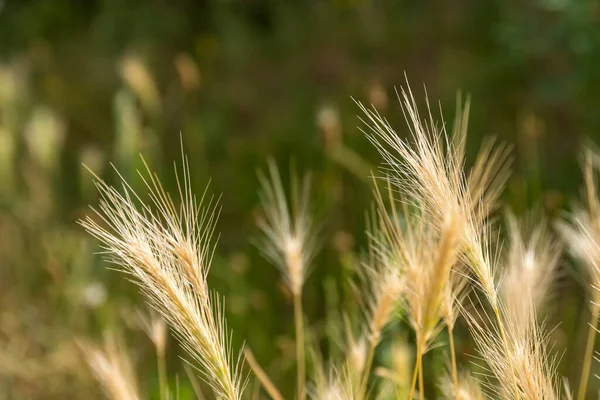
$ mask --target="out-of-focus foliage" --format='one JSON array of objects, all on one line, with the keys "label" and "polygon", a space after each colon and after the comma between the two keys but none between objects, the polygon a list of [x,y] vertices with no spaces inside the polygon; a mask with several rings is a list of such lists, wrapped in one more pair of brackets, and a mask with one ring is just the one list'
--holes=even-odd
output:
[{"label": "out-of-focus foliage", "polygon": [[[328,353],[339,351],[333,320],[341,321],[340,304],[351,303],[354,293],[347,280],[365,242],[364,215],[371,201],[369,176],[380,161],[357,126],[358,109],[351,97],[373,104],[393,122],[403,119],[393,87],[408,77],[414,85],[426,81],[429,97],[442,100],[450,117],[457,88],[472,95],[469,148],[474,151],[484,136],[494,135],[515,145],[516,169],[505,197],[517,211],[538,203],[552,215],[580,186],[577,156],[582,139],[600,137],[600,4],[590,0],[489,1],[415,1],[337,0],[304,2],[255,0],[204,1],[62,0],[0,0],[0,398],[89,398],[101,396],[79,354],[75,339],[96,336],[111,328],[127,332],[145,392],[158,394],[153,348],[138,326],[135,310],[142,303],[134,287],[92,255],[97,247],[75,223],[97,200],[91,177],[81,163],[112,183],[116,180],[109,161],[140,186],[135,170],[141,166],[140,151],[172,190],[172,162],[180,157],[181,135],[198,195],[210,178],[212,191],[222,195],[223,212],[217,228],[221,235],[210,281],[227,299],[226,308],[236,347],[245,337],[260,361],[278,360],[278,365],[263,364],[275,382],[293,381],[294,344],[290,294],[279,284],[278,274],[249,242],[260,233],[255,226],[258,182],[256,172],[273,155],[286,176],[290,161],[300,169],[313,171],[315,198],[323,223],[322,247],[306,285],[305,312],[318,341]],[[583,301],[578,291],[564,285],[561,305],[569,312],[556,341],[575,336]],[[379,359],[392,368],[405,358],[406,327],[391,329]],[[168,342],[170,381],[179,375],[182,399],[193,393],[178,358],[175,341]],[[443,357],[432,350],[426,367],[443,369]],[[459,355],[471,351],[470,342],[458,340]],[[286,395],[293,393],[293,387],[282,387]]]}]

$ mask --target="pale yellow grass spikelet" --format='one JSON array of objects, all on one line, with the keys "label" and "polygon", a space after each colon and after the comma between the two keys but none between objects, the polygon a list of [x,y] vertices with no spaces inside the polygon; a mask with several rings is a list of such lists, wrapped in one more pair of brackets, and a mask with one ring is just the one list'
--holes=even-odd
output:
[{"label": "pale yellow grass spikelet", "polygon": [[369,260],[364,263],[363,279],[368,295],[365,311],[369,325],[369,342],[373,345],[379,343],[381,332],[392,318],[403,297],[405,286],[403,275],[403,264],[400,254],[392,246],[393,230],[400,228],[386,215],[386,211],[383,205],[379,192],[376,192],[379,210],[373,212],[372,220],[368,221],[369,229],[368,235],[369,245]]},{"label": "pale yellow grass spikelet", "polygon": [[183,179],[179,186],[181,205],[177,207],[149,169],[145,182],[149,192],[150,202],[144,202],[126,182],[122,180],[123,194],[98,179],[96,184],[101,195],[100,207],[96,212],[101,221],[97,221],[89,216],[81,223],[88,231],[104,243],[105,254],[109,260],[121,266],[123,270],[132,276],[152,304],[173,328],[186,350],[201,367],[202,376],[211,385],[217,398],[232,400],[241,398],[243,385],[239,362],[233,359],[218,294],[210,295],[206,280],[214,248],[210,241],[218,212],[217,204],[211,199],[205,207],[192,195],[187,159],[183,157]]},{"label": "pale yellow grass spikelet", "polygon": [[346,362],[350,371],[353,375],[354,378],[359,380],[365,370],[369,354],[369,341],[366,335],[362,334],[357,338],[354,337],[348,325],[346,328],[346,344],[347,348],[346,353]]},{"label": "pale yellow grass spikelet", "polygon": [[279,267],[291,292],[296,295],[300,293],[308,273],[310,264],[315,252],[317,240],[314,223],[310,214],[309,205],[310,180],[306,177],[300,185],[295,176],[292,177],[292,191],[291,196],[287,196],[283,187],[278,169],[274,162],[270,161],[268,166],[269,176],[262,173],[259,176],[262,188],[260,195],[261,202],[264,214],[258,224],[264,235],[263,240],[259,243],[259,247],[267,259]]},{"label": "pale yellow grass spikelet", "polygon": [[96,378],[102,385],[108,397],[114,400],[137,400],[141,399],[137,384],[135,372],[127,351],[119,339],[113,334],[109,333],[105,333],[104,338],[104,342],[101,346],[83,342],[80,346],[84,353],[85,358]]},{"label": "pale yellow grass spikelet", "polygon": [[[551,292],[552,284],[556,277],[557,269],[561,254],[561,246],[552,236],[549,231],[547,220],[533,212],[520,221],[510,212],[507,216],[507,228],[509,240],[505,274],[501,284],[500,291],[505,309],[513,315],[515,325],[526,327],[529,323],[526,318],[535,316],[540,308],[544,306]],[[531,313],[528,308],[532,304],[535,312]]]},{"label": "pale yellow grass spikelet", "polygon": [[585,268],[586,281],[590,283],[587,287],[590,298],[594,300],[599,293],[592,288],[600,285],[600,198],[598,194],[596,173],[593,160],[598,157],[591,149],[587,149],[584,156],[585,200],[585,206],[577,206],[566,221],[561,221],[557,223],[558,230],[567,245],[569,251],[573,257],[582,263]]},{"label": "pale yellow grass spikelet", "polygon": [[[361,272],[364,290],[367,294],[364,309],[368,330],[365,345],[364,362],[358,374],[361,378],[360,391],[361,395],[365,394],[373,360],[375,350],[381,339],[382,332],[388,323],[392,321],[402,301],[405,288],[403,273],[403,262],[397,250],[392,247],[392,238],[397,227],[387,215],[380,193],[376,190],[377,208],[372,210],[372,215],[367,219],[368,233],[368,258],[364,263]],[[356,372],[356,368],[351,371]]]},{"label": "pale yellow grass spikelet", "polygon": [[410,145],[400,137],[383,117],[374,109],[368,109],[360,105],[366,116],[364,121],[366,134],[382,155],[398,189],[417,201],[425,213],[440,227],[447,223],[447,217],[456,215],[461,225],[457,236],[465,257],[490,301],[495,305],[497,295],[495,286],[493,265],[481,236],[486,229],[485,225],[488,214],[496,208],[496,202],[508,176],[509,149],[503,146],[495,147],[491,141],[485,144],[469,174],[463,171],[465,145],[469,103],[464,108],[458,107],[451,138],[444,124],[438,126],[434,120],[428,103],[428,119],[424,120],[420,117],[414,97],[409,88],[400,93],[404,113],[414,144]]},{"label": "pale yellow grass spikelet", "polygon": [[292,173],[291,194],[288,199],[285,192],[278,169],[272,159],[269,163],[269,177],[262,173],[258,174],[262,187],[260,198],[264,214],[258,223],[260,228],[263,232],[264,236],[259,246],[265,257],[279,267],[283,274],[286,284],[293,295],[296,338],[297,380],[298,400],[304,400],[306,396],[305,382],[306,378],[305,369],[304,319],[302,308],[302,289],[309,271],[310,264],[315,253],[317,240],[317,234],[309,208],[309,197],[310,181],[306,176],[301,185],[297,180],[296,176]]},{"label": "pale yellow grass spikelet", "polygon": [[594,150],[587,148],[584,153],[583,165],[585,186],[585,207],[578,206],[572,213],[569,220],[557,223],[557,227],[571,254],[583,264],[587,283],[586,287],[590,301],[591,316],[589,326],[577,397],[578,400],[583,400],[586,394],[598,322],[600,317],[600,293],[597,289],[600,284],[600,198],[598,193],[597,172],[600,157]]},{"label": "pale yellow grass spikelet", "polygon": [[406,204],[399,210],[391,188],[391,183],[388,178],[388,195],[391,206],[391,212],[386,210],[381,194],[377,190],[376,195],[378,204],[379,230],[379,239],[372,244],[382,264],[389,270],[383,277],[388,282],[395,282],[386,275],[395,273],[397,286],[406,293],[405,299],[409,320],[424,351],[437,332],[442,314],[442,307],[446,291],[450,281],[452,268],[457,261],[459,251],[458,234],[460,230],[460,220],[457,213],[447,215],[444,221],[439,227],[429,219],[429,214],[423,214],[418,211],[411,211]]},{"label": "pale yellow grass spikelet", "polygon": [[498,380],[500,387],[492,386],[487,380],[481,383],[491,392],[500,397],[512,400],[547,400],[560,399],[561,395],[556,374],[556,358],[549,353],[548,336],[541,332],[543,328],[538,325],[534,315],[535,311],[534,306],[530,303],[528,309],[530,316],[524,319],[530,323],[523,327],[523,319],[500,306],[500,312],[503,319],[505,338],[495,329],[491,329],[491,321],[483,322],[478,314],[466,314],[472,334],[476,341],[478,348],[490,371]]},{"label": "pale yellow grass spikelet", "polygon": [[381,263],[396,272],[406,291],[405,302],[409,322],[416,334],[417,357],[411,395],[414,391],[417,375],[419,379],[420,397],[423,398],[422,358],[441,327],[445,303],[448,293],[452,269],[457,262],[460,252],[461,217],[457,210],[450,210],[443,220],[432,218],[432,214],[419,211],[421,204],[418,198],[412,198],[418,210],[412,211],[408,204],[403,204],[402,210],[398,209],[392,188],[392,183],[388,176],[387,183],[390,211],[386,210],[381,193],[376,190],[376,197],[378,206],[379,232],[372,244]]},{"label": "pale yellow grass spikelet", "polygon": [[356,384],[352,378],[352,374],[347,364],[338,369],[333,365],[325,366],[322,364],[317,365],[314,386],[309,393],[309,397],[314,400],[352,400],[361,399],[356,392]]}]

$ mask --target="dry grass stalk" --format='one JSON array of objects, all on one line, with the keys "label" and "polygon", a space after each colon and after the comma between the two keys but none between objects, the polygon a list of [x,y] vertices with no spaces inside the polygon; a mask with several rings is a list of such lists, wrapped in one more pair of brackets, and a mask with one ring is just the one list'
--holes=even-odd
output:
[{"label": "dry grass stalk", "polygon": [[599,156],[590,149],[587,149],[584,154],[584,174],[586,207],[577,207],[570,216],[570,220],[558,223],[557,227],[568,247],[571,254],[582,263],[585,268],[588,294],[590,301],[591,316],[577,395],[577,400],[583,400],[586,394],[596,334],[600,311],[600,292],[596,289],[600,287],[600,198],[598,194],[596,172],[597,161]]},{"label": "dry grass stalk", "polygon": [[302,307],[302,288],[309,271],[309,267],[316,250],[317,236],[314,224],[309,211],[309,197],[310,181],[307,176],[300,185],[295,176],[292,176],[292,193],[289,200],[283,187],[278,169],[274,162],[269,161],[269,178],[264,174],[259,174],[262,190],[260,195],[264,216],[258,223],[265,236],[259,246],[265,257],[279,267],[293,296],[294,304],[294,316],[296,332],[297,380],[298,400],[304,400],[306,396],[306,363],[303,314]]},{"label": "dry grass stalk", "polygon": [[310,394],[310,398],[316,400],[356,400],[366,398],[363,396],[359,396],[356,392],[357,387],[355,382],[352,378],[352,373],[349,369],[349,365],[344,365],[340,370],[331,364],[326,368],[321,361],[317,366],[316,371],[315,384],[313,389]]},{"label": "dry grass stalk", "polygon": [[136,375],[132,363],[124,346],[117,338],[114,334],[105,333],[104,338],[104,342],[102,346],[94,345],[87,343],[82,343],[81,347],[84,353],[86,360],[90,367],[96,378],[102,385],[108,397],[114,400],[137,400],[141,399],[136,380]]},{"label": "dry grass stalk", "polygon": [[264,239],[258,244],[265,257],[280,269],[292,294],[300,294],[316,249],[317,237],[314,224],[311,217],[309,207],[310,181],[307,176],[300,185],[295,176],[292,176],[292,193],[289,199],[286,195],[277,166],[271,160],[268,165],[269,171],[269,177],[260,172],[259,177],[262,189],[260,195],[261,203],[264,213],[258,224],[264,235]]},{"label": "dry grass stalk", "polygon": [[211,386],[218,398],[236,400],[241,397],[244,385],[240,371],[240,363],[233,358],[227,338],[227,330],[218,295],[210,295],[206,280],[213,251],[211,240],[218,212],[217,204],[212,199],[202,208],[203,199],[198,203],[192,193],[187,158],[183,157],[183,180],[178,178],[181,207],[176,206],[153,173],[147,168],[147,178],[142,177],[149,191],[150,203],[144,202],[124,180],[122,194],[97,178],[96,185],[101,195],[100,207],[96,212],[101,219],[100,223],[88,216],[81,224],[93,235],[103,242],[107,259],[119,265],[133,277],[154,306],[174,329],[186,350],[202,367],[202,376]]},{"label": "dry grass stalk", "polygon": [[254,356],[250,349],[246,347],[244,349],[244,353],[246,360],[248,364],[251,368],[260,383],[270,396],[274,400],[283,400],[283,397],[279,391],[262,368],[257,361]]}]

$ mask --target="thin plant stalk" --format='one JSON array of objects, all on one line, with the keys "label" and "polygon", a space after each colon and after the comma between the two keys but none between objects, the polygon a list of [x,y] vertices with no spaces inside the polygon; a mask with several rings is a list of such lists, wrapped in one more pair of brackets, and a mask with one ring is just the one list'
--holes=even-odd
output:
[{"label": "thin plant stalk", "polygon": [[453,388],[453,398],[457,398],[458,378],[456,359],[455,348],[453,333],[454,327],[451,325],[447,325],[449,339],[449,343],[451,359],[451,369]]},{"label": "thin plant stalk", "polygon": [[420,359],[419,366],[418,381],[419,379],[419,398],[420,400],[424,400],[424,385],[423,362],[422,357],[423,357],[421,349],[421,345],[419,348]]},{"label": "thin plant stalk", "polygon": [[411,386],[411,388],[409,394],[408,399],[413,399],[419,373],[421,361],[422,361],[422,356],[421,352],[419,348],[417,348],[417,352],[415,364]]},{"label": "thin plant stalk", "polygon": [[258,363],[255,358],[253,354],[249,348],[244,348],[244,353],[246,360],[262,386],[273,400],[283,400],[283,397],[280,392],[272,382],[266,373]]},{"label": "thin plant stalk", "polygon": [[377,346],[377,341],[372,339],[370,342],[369,349],[366,360],[364,365],[362,377],[361,379],[359,395],[363,396],[366,391],[368,380],[370,374],[370,370],[374,359],[375,350]]},{"label": "thin plant stalk", "polygon": [[294,293],[294,314],[295,320],[296,342],[297,372],[297,382],[298,400],[304,400],[306,396],[306,375],[305,370],[306,366],[304,331],[302,303],[302,297],[301,292]]},{"label": "thin plant stalk", "polygon": [[160,399],[163,400],[168,400],[169,396],[168,389],[167,375],[166,368],[166,362],[164,350],[157,349],[157,364],[159,381]]},{"label": "thin plant stalk", "polygon": [[586,394],[593,352],[595,341],[597,324],[599,319],[600,305],[594,302],[591,310],[592,314],[590,323],[589,324],[584,357],[583,366],[579,384],[577,400],[583,400]]}]

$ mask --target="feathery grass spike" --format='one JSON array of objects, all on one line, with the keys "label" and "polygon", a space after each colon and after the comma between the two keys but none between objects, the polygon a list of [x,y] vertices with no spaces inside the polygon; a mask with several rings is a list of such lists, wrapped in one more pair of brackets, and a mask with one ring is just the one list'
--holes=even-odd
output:
[{"label": "feathery grass spike", "polygon": [[88,216],[81,224],[104,244],[104,253],[108,260],[118,265],[133,278],[154,307],[158,310],[174,330],[187,352],[200,366],[202,376],[219,399],[236,400],[241,398],[245,382],[242,377],[240,358],[233,356],[219,295],[210,292],[206,280],[214,248],[211,241],[219,210],[217,202],[212,198],[205,200],[206,192],[198,203],[192,192],[187,158],[183,155],[183,171],[182,178],[176,173],[181,203],[178,207],[162,186],[157,176],[148,169],[145,176],[140,173],[149,193],[150,201],[145,201],[135,193],[130,185],[122,179],[122,193],[97,178],[96,185],[101,195],[100,205],[96,212],[99,220]]}]

